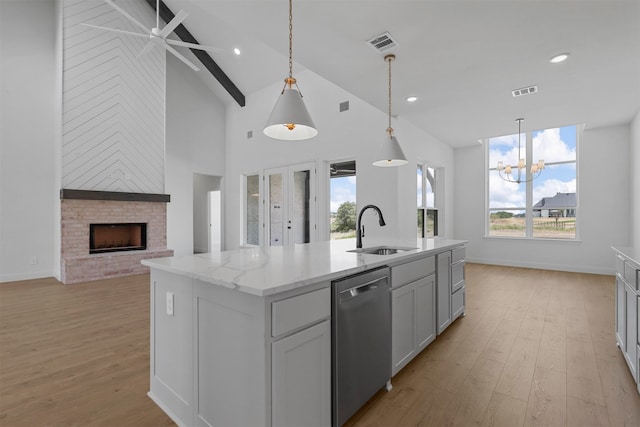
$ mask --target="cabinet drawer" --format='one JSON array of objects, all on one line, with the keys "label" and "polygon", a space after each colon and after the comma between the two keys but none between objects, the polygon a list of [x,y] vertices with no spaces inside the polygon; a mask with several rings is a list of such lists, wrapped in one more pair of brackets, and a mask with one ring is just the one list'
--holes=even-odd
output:
[{"label": "cabinet drawer", "polygon": [[624,261],[624,276],[625,280],[630,286],[636,290],[638,290],[638,269],[637,271],[633,265],[631,265],[628,261]]},{"label": "cabinet drawer", "polygon": [[275,337],[302,327],[306,325],[330,316],[331,312],[331,299],[330,288],[324,288],[319,290],[272,303],[272,336]]},{"label": "cabinet drawer", "polygon": [[464,286],[464,278],[465,280],[464,271],[465,262],[458,262],[452,266],[452,293],[455,293],[459,289]]},{"label": "cabinet drawer", "polygon": [[394,288],[399,287],[405,284],[410,283],[434,273],[435,271],[435,258],[431,256],[397,266],[391,268],[392,286]]},{"label": "cabinet drawer", "polygon": [[451,298],[452,316],[452,320],[457,318],[464,312],[465,304],[465,288],[463,287],[457,291],[458,292],[453,293]]},{"label": "cabinet drawer", "polygon": [[466,251],[464,246],[460,246],[462,247],[457,247],[452,249],[452,261],[451,259],[452,264],[457,262],[462,261],[465,259],[465,255]]}]

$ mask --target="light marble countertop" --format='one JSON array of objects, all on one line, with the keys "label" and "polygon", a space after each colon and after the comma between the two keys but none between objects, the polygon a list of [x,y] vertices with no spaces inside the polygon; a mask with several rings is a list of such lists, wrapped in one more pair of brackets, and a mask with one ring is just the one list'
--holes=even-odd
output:
[{"label": "light marble countertop", "polygon": [[612,247],[612,249],[625,257],[629,259],[635,264],[635,268],[640,269],[640,248],[632,247]]},{"label": "light marble countertop", "polygon": [[[347,252],[355,248],[355,239],[346,239],[295,245],[288,247],[251,247],[228,251],[150,259],[143,260],[142,264],[151,268],[185,276],[205,282],[259,296],[267,296],[324,281],[328,281],[381,266],[397,264],[444,251],[456,246],[464,245],[467,241],[459,240],[426,238],[408,241],[385,242],[387,246],[417,248],[391,255],[381,255]],[[364,247],[379,246],[373,243]]]}]

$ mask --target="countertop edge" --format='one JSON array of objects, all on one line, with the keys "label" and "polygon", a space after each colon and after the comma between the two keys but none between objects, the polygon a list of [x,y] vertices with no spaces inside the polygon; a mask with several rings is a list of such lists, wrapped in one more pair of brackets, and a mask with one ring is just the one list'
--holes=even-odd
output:
[{"label": "countertop edge", "polygon": [[[203,282],[260,297],[268,297],[292,290],[302,288],[325,281],[330,281],[341,278],[386,265],[391,267],[436,254],[461,246],[465,246],[468,242],[467,240],[460,240],[446,239],[448,243],[438,248],[419,249],[387,256],[377,259],[378,255],[366,255],[370,258],[363,264],[340,270],[301,279],[296,279],[287,283],[277,284],[265,289],[261,289],[232,282],[201,273],[165,264],[159,261],[178,257],[169,257],[145,259],[141,261],[143,265],[169,273],[176,274]],[[182,258],[194,257],[194,255],[187,255]]]},{"label": "countertop edge", "polygon": [[633,263],[635,268],[640,270],[640,248],[631,247],[611,246],[611,249],[615,252],[623,256]]}]

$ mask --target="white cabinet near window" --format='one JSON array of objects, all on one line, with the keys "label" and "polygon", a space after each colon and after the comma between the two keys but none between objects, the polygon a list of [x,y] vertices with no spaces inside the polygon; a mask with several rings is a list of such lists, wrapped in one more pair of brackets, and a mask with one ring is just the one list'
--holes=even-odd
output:
[{"label": "white cabinet near window", "polygon": [[627,365],[640,393],[640,377],[639,373],[640,361],[640,318],[639,314],[640,300],[640,250],[632,248],[612,248],[617,252],[615,256],[616,269],[615,308],[615,332],[617,344],[621,351]]}]

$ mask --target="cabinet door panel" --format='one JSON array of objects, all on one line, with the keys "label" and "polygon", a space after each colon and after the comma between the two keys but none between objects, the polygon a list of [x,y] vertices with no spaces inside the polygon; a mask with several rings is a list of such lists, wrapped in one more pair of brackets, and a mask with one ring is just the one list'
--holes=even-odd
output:
[{"label": "cabinet door panel", "polygon": [[616,277],[616,337],[618,344],[622,351],[624,351],[626,346],[626,330],[625,326],[626,322],[626,293],[624,281],[620,277]]},{"label": "cabinet door panel", "polygon": [[437,333],[439,334],[445,330],[451,322],[451,251],[447,251],[436,255],[437,261]]},{"label": "cabinet door panel", "polygon": [[331,332],[330,321],[327,320],[278,341],[272,344],[272,426],[331,426]]},{"label": "cabinet door panel", "polygon": [[626,299],[627,306],[626,315],[626,341],[625,339],[626,346],[625,350],[627,362],[634,378],[637,382],[637,353],[636,355],[637,347],[637,332],[636,328],[637,324],[637,313],[638,309],[637,304],[637,297],[635,293],[635,289],[633,289],[628,285],[626,285],[626,290],[627,294]]},{"label": "cabinet door panel", "polygon": [[435,300],[436,296],[435,287],[435,275],[431,275],[416,282],[416,341],[418,352],[424,348],[436,338],[436,319]]},{"label": "cabinet door panel", "polygon": [[394,375],[407,363],[411,360],[416,353],[415,348],[415,297],[416,288],[414,283],[413,283],[392,291],[392,374]]}]

